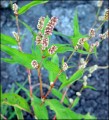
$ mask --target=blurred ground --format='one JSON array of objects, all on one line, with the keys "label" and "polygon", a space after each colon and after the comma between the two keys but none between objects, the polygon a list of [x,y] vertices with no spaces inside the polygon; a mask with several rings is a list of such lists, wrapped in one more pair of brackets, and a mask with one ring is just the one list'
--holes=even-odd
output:
[{"label": "blurred ground", "polygon": [[[92,1],[88,0],[79,1],[69,0],[68,1],[62,0],[50,1],[52,2],[49,2],[43,5],[39,5],[32,8],[24,14],[19,17],[19,18],[27,23],[37,32],[36,28],[39,17],[48,15],[49,17],[53,16],[57,16],[59,19],[59,21],[55,29],[56,30],[63,33],[67,35],[71,35],[73,34],[73,30],[70,24],[73,19],[75,9],[79,10],[78,11],[80,28],[82,33],[84,34],[88,33],[88,31],[95,21],[97,9],[96,2],[95,0]],[[102,70],[104,69],[96,71],[92,74],[92,76],[88,81],[89,85],[93,85],[97,90],[98,91],[93,91],[88,89],[83,91],[79,104],[75,109],[76,112],[85,114],[85,113],[89,112],[93,115],[98,116],[96,117],[100,120],[107,120],[109,115],[108,114],[109,111],[108,106],[108,100],[109,94],[108,83],[109,85],[108,78],[108,70]],[[16,81],[20,83],[23,83],[27,77],[25,70],[26,69],[19,65],[11,65],[7,63],[5,63],[1,61],[1,83],[3,87],[3,91],[6,92],[13,86],[11,85],[16,83],[14,82]],[[9,3],[8,0],[4,0],[2,1],[1,2],[1,7],[0,11],[1,17],[1,32],[5,34],[13,36],[12,35],[12,31],[16,31],[17,29],[16,28],[15,21],[11,19],[11,15],[14,15],[9,7]],[[108,65],[108,54],[109,50],[108,45],[108,40],[104,40],[98,49],[98,59],[97,59],[93,56],[90,57],[89,66],[97,64],[101,66],[105,66]],[[21,34],[25,36],[23,42],[22,40],[22,45],[23,49],[25,52],[29,52],[31,43],[32,36],[28,30],[21,25],[20,24]],[[76,82],[76,84],[72,86],[67,95],[72,99],[74,95],[75,97],[75,92],[79,90],[80,86]],[[53,35],[51,41],[52,39],[52,43],[70,43],[69,41],[64,38],[57,36]],[[107,0],[105,0],[101,9],[100,15],[102,15],[105,8],[108,8],[108,4]],[[29,2],[29,0],[25,1],[15,0],[18,4],[20,7],[24,5]],[[33,71],[32,80],[33,80],[33,84],[37,81],[38,83],[37,75],[38,74]],[[108,26],[107,22],[105,24],[99,32],[99,33],[103,33],[107,30]],[[43,81],[48,84],[48,81],[45,81],[47,77],[46,71],[42,70],[43,74]],[[77,61],[79,56],[75,54],[73,58],[72,57],[72,61]],[[70,68],[68,75],[68,76],[72,74],[73,74],[74,70]],[[5,53],[1,53],[1,57],[6,57]],[[100,24],[100,21],[96,26],[97,28]],[[67,56],[71,53],[67,53],[65,55]],[[90,42],[93,42],[97,40],[94,40]],[[57,85],[59,84],[58,82]],[[28,115],[27,118],[29,117]]]}]

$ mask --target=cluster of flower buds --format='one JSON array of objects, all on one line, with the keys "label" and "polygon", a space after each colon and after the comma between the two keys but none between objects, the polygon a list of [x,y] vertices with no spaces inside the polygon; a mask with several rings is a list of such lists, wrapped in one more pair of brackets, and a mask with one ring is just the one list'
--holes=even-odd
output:
[{"label": "cluster of flower buds", "polygon": [[18,13],[18,6],[15,2],[12,7],[15,15],[19,14]]},{"label": "cluster of flower buds", "polygon": [[101,7],[103,3],[103,0],[98,0],[97,3],[97,7]]},{"label": "cluster of flower buds", "polygon": [[88,40],[88,38],[80,38],[77,44],[79,45],[83,45],[84,43],[84,42]]},{"label": "cluster of flower buds", "polygon": [[68,68],[68,66],[66,62],[64,62],[62,68],[63,71],[66,71]]},{"label": "cluster of flower buds", "polygon": [[45,29],[45,30],[44,34],[47,35],[52,35],[52,32],[58,20],[56,17],[52,17],[48,23]]},{"label": "cluster of flower buds", "polygon": [[89,36],[91,37],[95,37],[95,29],[91,28],[89,31]]},{"label": "cluster of flower buds", "polygon": [[35,60],[34,59],[31,63],[32,67],[37,69],[39,66],[37,61]]},{"label": "cluster of flower buds", "polygon": [[76,94],[79,98],[81,95],[81,93],[80,92],[76,92]]},{"label": "cluster of flower buds", "polygon": [[98,65],[95,65],[89,68],[89,72],[91,75],[94,71],[98,69]]},{"label": "cluster of flower buds", "polygon": [[15,38],[18,43],[20,40],[18,33],[14,32],[12,32],[12,33]]},{"label": "cluster of flower buds", "polygon": [[104,15],[104,20],[108,21],[109,19],[109,9],[106,9]]},{"label": "cluster of flower buds", "polygon": [[38,22],[37,28],[40,30],[42,30],[44,26],[44,23],[45,17],[40,17],[38,21]]},{"label": "cluster of flower buds", "polygon": [[38,32],[37,36],[36,37],[36,43],[37,45],[41,44],[41,39],[42,41],[43,36],[41,32]]},{"label": "cluster of flower buds", "polygon": [[93,47],[98,47],[99,46],[99,42],[97,40],[95,43],[91,44],[90,51],[90,52],[95,48]]},{"label": "cluster of flower buds", "polygon": [[44,36],[42,39],[41,43],[42,47],[42,50],[44,50],[48,47],[49,43],[49,39],[48,38]]},{"label": "cluster of flower buds", "polygon": [[99,34],[99,37],[103,40],[109,37],[109,31],[108,30],[103,34]]},{"label": "cluster of flower buds", "polygon": [[80,61],[79,69],[84,69],[86,67],[87,63],[84,59],[85,58],[81,58]]},{"label": "cluster of flower buds", "polygon": [[57,46],[52,45],[51,48],[48,49],[49,54],[54,54],[57,49],[58,49]]}]

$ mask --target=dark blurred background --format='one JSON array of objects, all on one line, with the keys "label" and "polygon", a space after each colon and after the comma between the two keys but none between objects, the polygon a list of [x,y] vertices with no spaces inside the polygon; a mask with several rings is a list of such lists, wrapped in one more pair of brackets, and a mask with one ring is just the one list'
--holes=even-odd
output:
[{"label": "dark blurred background", "polygon": [[[76,0],[52,0],[47,3],[42,5],[35,6],[22,15],[19,16],[19,19],[23,20],[37,32],[37,28],[36,28],[39,17],[48,15],[49,17],[53,16],[57,16],[59,20],[57,25],[55,28],[55,30],[67,35],[71,35],[73,34],[73,30],[71,26],[71,21],[72,21],[74,17],[74,12],[76,8],[78,11],[79,22],[81,33],[86,34],[87,34],[89,30],[93,24],[96,18],[96,13],[98,9],[97,4],[96,6],[97,1],[93,0],[80,0],[82,1]],[[81,99],[78,105],[75,109],[76,112],[80,113],[85,114],[89,112],[93,115],[97,116],[98,120],[105,119],[103,120],[109,119],[108,114],[109,110],[108,109],[108,99],[109,95],[108,84],[109,84],[108,79],[108,70],[106,69],[102,69],[94,72],[88,81],[88,84],[94,86],[97,90],[98,91],[93,91],[89,89],[83,91],[81,98]],[[19,65],[15,64],[11,64],[5,63],[1,61],[1,83],[3,88],[3,92],[8,92],[15,83],[15,82],[19,82],[21,85],[27,78],[27,73],[25,72],[25,68]],[[10,5],[8,0],[1,0],[0,6],[1,32],[2,33],[12,36],[12,32],[17,30],[15,22],[16,21],[11,18],[11,15],[13,15],[13,11],[11,10]],[[108,45],[108,41],[106,38],[100,45],[98,49],[98,58],[96,59],[94,55],[91,56],[89,62],[89,66],[97,64],[100,66],[104,66],[108,65],[108,51],[109,53]],[[21,35],[24,35],[24,39],[22,42],[23,51],[28,52],[30,52],[32,37],[31,33],[22,25],[20,24]],[[51,43],[69,43],[71,42],[67,39],[66,39],[59,36],[53,35],[52,34]],[[77,81],[70,89],[68,93],[68,98],[73,98],[74,95],[75,97],[75,92],[77,92],[80,88],[80,86]],[[16,2],[18,5],[20,7],[30,2],[29,0],[14,0],[11,2]],[[35,71],[32,71],[32,84],[38,83],[37,74]],[[99,15],[103,15],[104,9],[109,7],[108,6],[108,1],[104,0],[104,2]],[[108,23],[106,22],[102,27],[102,29],[97,33],[104,33],[108,28]],[[47,79],[45,78],[48,78],[46,71],[42,69],[44,83],[48,83]],[[75,54],[71,61],[77,63],[77,62],[79,55]],[[70,69],[67,73],[68,77],[73,74],[74,70]],[[7,55],[3,53],[1,53],[1,57],[7,57]],[[60,55],[63,56],[61,57],[70,55],[70,53],[66,53],[65,55]],[[99,26],[101,22],[98,22],[95,28]],[[94,39],[89,42],[92,43],[98,39]],[[25,118],[29,118],[30,116],[25,114]],[[27,89],[28,88],[28,84],[26,84]],[[61,83],[57,83],[58,86]],[[22,91],[20,94],[23,95]],[[17,90],[17,86],[15,84],[16,88]]]}]

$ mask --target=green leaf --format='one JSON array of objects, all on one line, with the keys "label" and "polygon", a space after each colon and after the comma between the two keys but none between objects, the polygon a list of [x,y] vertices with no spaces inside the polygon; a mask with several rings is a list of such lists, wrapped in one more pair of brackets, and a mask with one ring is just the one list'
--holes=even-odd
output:
[{"label": "green leaf", "polygon": [[78,14],[76,9],[73,21],[73,26],[74,24],[73,28],[74,32],[74,36],[78,36],[80,34],[79,29]]},{"label": "green leaf", "polygon": [[[53,88],[51,92],[52,92],[53,96],[54,95],[61,100],[63,95],[63,94],[54,88]],[[69,102],[67,98],[65,96],[63,103],[67,105],[69,105]]]},{"label": "green leaf", "polygon": [[[59,59],[56,53],[52,58],[51,61],[52,62],[59,66]],[[50,82],[53,82],[56,76],[57,75],[53,73],[55,72],[49,71],[49,78]]]},{"label": "green leaf", "polygon": [[70,79],[62,84],[59,90],[60,90],[69,85],[70,85],[79,79],[83,76],[84,70],[82,69],[78,70],[70,77]]},{"label": "green leaf", "polygon": [[80,98],[78,97],[76,97],[73,103],[71,108],[74,108],[79,102]]},{"label": "green leaf", "polygon": [[[50,61],[46,60],[44,60],[43,63],[44,68],[48,70],[49,72],[53,72],[53,77],[52,79],[51,77],[52,81],[54,77],[54,81],[55,80],[57,75],[58,75],[61,70],[58,66],[58,65]],[[66,77],[65,73],[61,73],[61,76],[60,74],[59,79],[62,83],[66,81]]]},{"label": "green leaf", "polygon": [[32,60],[37,60],[39,63],[41,59],[41,54],[37,54],[37,56],[34,56],[34,55],[21,52],[20,51],[15,49],[16,48],[11,48],[7,46],[3,45],[1,45],[1,50],[6,53],[10,55],[12,58],[11,59],[12,61],[7,60],[9,61],[7,62],[14,62],[22,65],[26,67],[26,68],[33,69],[31,65]]},{"label": "green leaf", "polygon": [[17,63],[13,60],[8,58],[1,58],[2,61],[12,64]]},{"label": "green leaf", "polygon": [[48,2],[47,0],[46,1],[40,0],[41,1],[37,0],[39,1],[33,1],[27,4],[19,9],[18,14],[20,15],[24,13],[32,7],[36,5],[41,4]]},{"label": "green leaf", "polygon": [[56,118],[58,119],[62,119],[60,120],[65,119],[74,119],[76,120],[79,119],[77,120],[86,119],[90,118],[91,120],[91,118],[94,119],[95,119],[95,117],[90,115],[90,114],[83,115],[81,114],[75,113],[75,112],[70,110],[70,109],[63,106],[58,100],[54,99],[50,100],[47,100],[45,101],[46,105],[50,106],[51,111],[52,109],[56,114]]},{"label": "green leaf", "polygon": [[88,88],[93,90],[96,91],[96,87],[95,89],[93,86],[86,85],[88,86],[84,86],[84,89],[87,89]]},{"label": "green leaf", "polygon": [[86,50],[89,51],[90,50],[90,46],[87,41],[83,43],[85,44],[83,45]]},{"label": "green leaf", "polygon": [[1,104],[6,104],[10,106],[16,107],[27,112],[31,113],[30,108],[28,104],[24,98],[14,93],[4,93],[3,95],[2,93],[1,100]]},{"label": "green leaf", "polygon": [[1,33],[0,35],[1,37],[1,44],[8,45],[17,45],[17,43],[16,39],[15,39],[12,37]]},{"label": "green leaf", "polygon": [[78,53],[85,54],[91,54],[93,53],[82,50],[77,50]]},{"label": "green leaf", "polygon": [[35,116],[36,118],[41,119],[48,119],[48,113],[46,108],[45,105],[42,105],[41,107],[41,103],[42,103],[40,99],[36,97],[34,97],[32,101],[32,106],[34,110]]},{"label": "green leaf", "polygon": [[18,120],[21,120],[19,119],[24,120],[22,111],[18,108],[16,107],[14,107],[16,115],[17,115]]}]

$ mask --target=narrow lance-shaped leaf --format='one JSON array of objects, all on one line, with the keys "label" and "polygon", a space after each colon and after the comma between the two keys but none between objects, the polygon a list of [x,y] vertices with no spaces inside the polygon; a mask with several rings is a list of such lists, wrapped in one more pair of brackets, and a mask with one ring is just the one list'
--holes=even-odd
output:
[{"label": "narrow lance-shaped leaf", "polygon": [[[50,82],[53,82],[56,77],[56,75],[53,71],[49,71],[49,78]],[[59,59],[56,53],[51,59],[52,62],[59,66]]]},{"label": "narrow lance-shaped leaf", "polygon": [[14,107],[16,115],[17,115],[18,120],[21,120],[19,119],[24,120],[22,111],[20,111],[22,110],[16,107]]},{"label": "narrow lance-shaped leaf", "polygon": [[32,106],[34,110],[35,116],[36,118],[41,119],[48,119],[48,113],[46,108],[45,105],[42,105],[41,107],[41,103],[42,103],[40,99],[34,96],[33,100],[32,101]]},{"label": "narrow lance-shaped leaf", "polygon": [[32,7],[36,5],[41,4],[48,2],[47,0],[46,1],[40,0],[41,1],[37,0],[39,1],[33,1],[27,4],[19,9],[18,14],[20,15],[24,13]]},{"label": "narrow lance-shaped leaf", "polygon": [[87,89],[88,88],[92,90],[97,91],[95,90],[97,89],[92,86],[88,85],[83,87],[85,88],[83,89]]},{"label": "narrow lance-shaped leaf", "polygon": [[6,104],[11,106],[16,107],[27,112],[31,113],[30,108],[28,104],[24,98],[14,93],[4,93],[3,95],[2,93],[1,100],[1,104]]},{"label": "narrow lance-shaped leaf", "polygon": [[11,48],[7,46],[3,45],[1,45],[1,50],[6,53],[10,55],[12,58],[11,57],[12,62],[18,63],[26,67],[26,68],[33,69],[31,65],[32,60],[34,59],[38,61],[39,63],[41,59],[41,54],[37,54],[37,56],[32,55],[34,54],[29,54],[21,52],[18,50],[14,48]]},{"label": "narrow lance-shaped leaf", "polygon": [[70,85],[79,79],[83,76],[84,71],[85,70],[81,69],[77,71],[70,77],[70,79],[62,84],[59,90],[60,90],[69,85]]},{"label": "narrow lance-shaped leaf", "polygon": [[[55,76],[54,79],[55,77],[54,81],[61,70],[58,66],[59,65],[57,65],[54,63],[50,61],[46,60],[44,60],[43,63],[44,68],[48,70],[50,73],[52,71],[54,74]],[[61,73],[58,78],[59,78],[59,79],[62,83],[66,81],[67,81],[66,78],[66,74],[65,73]]]},{"label": "narrow lance-shaped leaf", "polygon": [[75,100],[74,100],[72,105],[71,108],[74,108],[79,102],[80,98],[78,97],[76,97]]},{"label": "narrow lance-shaped leaf", "polygon": [[93,116],[92,116],[89,114],[84,115],[76,113],[75,112],[70,110],[70,109],[63,106],[58,100],[54,99],[50,100],[46,100],[45,102],[47,106],[48,105],[52,111],[53,110],[56,114],[56,118],[59,119],[73,119],[77,120],[78,118],[78,120],[85,119],[86,119],[86,120],[90,118],[91,119],[97,119]]},{"label": "narrow lance-shaped leaf", "polygon": [[12,37],[1,33],[0,35],[1,37],[1,44],[8,45],[17,45],[17,43],[16,39]]}]

